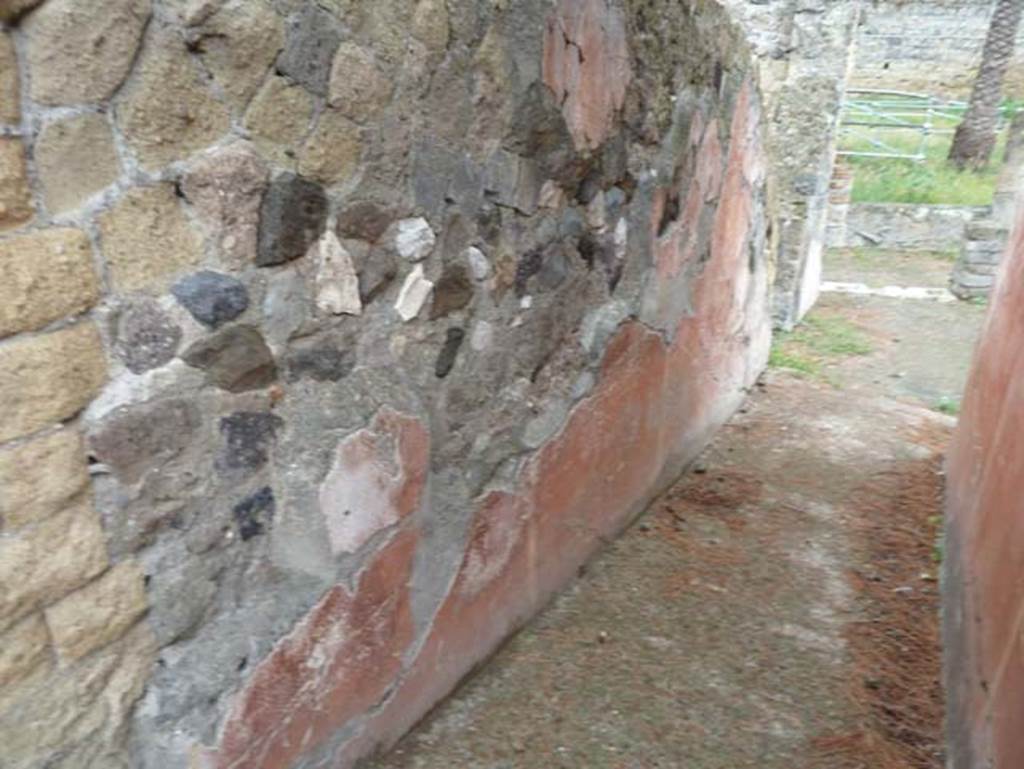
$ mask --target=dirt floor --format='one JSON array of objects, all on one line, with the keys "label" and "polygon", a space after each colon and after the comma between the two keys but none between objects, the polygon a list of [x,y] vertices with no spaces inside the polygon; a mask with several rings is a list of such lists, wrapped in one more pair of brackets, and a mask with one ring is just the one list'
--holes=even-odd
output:
[{"label": "dirt floor", "polygon": [[[824,338],[796,351],[813,356],[815,366],[797,373],[773,368],[695,466],[660,497],[634,526],[590,564],[580,578],[390,754],[372,765],[378,769],[578,769],[941,769],[937,562],[943,450],[954,419],[932,408],[936,394],[958,397],[980,315],[977,307],[829,295],[815,313]],[[942,345],[943,328],[957,338]]]}]

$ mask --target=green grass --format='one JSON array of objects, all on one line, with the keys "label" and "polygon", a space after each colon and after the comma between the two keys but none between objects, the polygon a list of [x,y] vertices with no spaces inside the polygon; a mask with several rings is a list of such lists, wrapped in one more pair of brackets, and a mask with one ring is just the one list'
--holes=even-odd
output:
[{"label": "green grass", "polygon": [[[1005,143],[1005,132],[1000,135],[989,166],[981,172],[959,171],[945,161],[954,135],[950,132],[930,134],[923,148],[924,160],[918,161],[896,158],[870,158],[845,156],[844,160],[854,168],[854,184],[851,196],[854,202],[892,202],[925,204],[986,205],[991,203]],[[876,138],[901,151],[915,154],[921,150],[921,134],[909,129],[877,129],[850,126],[839,141],[841,150],[878,151],[867,141],[868,137]],[[939,129],[955,129],[960,119],[954,109],[950,118],[932,117],[933,127]],[[1022,104],[1011,100],[1005,100],[1002,106],[1004,116],[1009,118]],[[906,114],[898,119],[911,123],[920,123],[925,119],[923,115],[914,117]]]},{"label": "green grass", "polygon": [[[925,149],[925,160],[919,162],[897,158],[869,158],[848,156],[843,159],[854,168],[854,182],[851,195],[854,202],[891,202],[925,204],[970,205],[988,205],[992,202],[998,170],[998,162],[993,162],[982,172],[960,171],[945,162],[952,136],[945,134],[929,137]],[[917,152],[919,138],[906,132],[889,131],[882,138],[892,146],[912,152]],[[843,144],[845,149],[871,149],[867,142],[850,139]],[[1002,156],[998,148],[992,157],[997,160]]]},{"label": "green grass", "polygon": [[825,381],[837,386],[837,382],[827,374],[826,367],[845,358],[869,354],[873,350],[870,342],[864,333],[844,318],[830,315],[811,314],[792,332],[777,334],[770,354],[769,365],[775,368],[787,369],[803,377]]},{"label": "green grass", "polygon": [[960,404],[958,400],[946,397],[942,397],[934,406],[934,410],[950,416],[957,416],[960,411]]}]

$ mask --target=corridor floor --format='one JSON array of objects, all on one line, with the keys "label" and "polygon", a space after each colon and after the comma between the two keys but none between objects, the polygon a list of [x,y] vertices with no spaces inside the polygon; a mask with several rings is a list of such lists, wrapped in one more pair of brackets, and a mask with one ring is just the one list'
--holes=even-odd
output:
[{"label": "corridor floor", "polygon": [[[956,402],[983,311],[977,306],[828,294],[815,313],[866,343],[822,351],[812,372],[772,368],[696,465],[653,503],[645,515],[589,565],[577,581],[385,758],[372,765],[378,769],[653,769],[856,769],[941,769],[941,701],[937,620],[941,455],[954,420],[934,407]],[[944,270],[926,257],[899,257],[902,270],[916,258],[923,285]],[[839,254],[828,267],[843,273],[851,256]]]}]

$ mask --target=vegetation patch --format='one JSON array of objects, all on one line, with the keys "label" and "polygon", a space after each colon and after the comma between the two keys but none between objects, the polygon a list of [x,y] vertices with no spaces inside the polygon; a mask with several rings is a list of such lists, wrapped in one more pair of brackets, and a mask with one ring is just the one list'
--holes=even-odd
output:
[{"label": "vegetation patch", "polygon": [[820,312],[811,314],[791,332],[779,332],[774,341],[769,361],[770,366],[791,371],[802,377],[821,380],[838,387],[839,383],[827,371],[828,367],[848,357],[868,355],[873,348],[866,334],[845,318]]}]

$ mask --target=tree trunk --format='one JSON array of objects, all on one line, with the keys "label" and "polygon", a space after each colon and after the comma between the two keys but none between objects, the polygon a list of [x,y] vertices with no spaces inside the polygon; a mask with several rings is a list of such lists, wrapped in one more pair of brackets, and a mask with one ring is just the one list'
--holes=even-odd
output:
[{"label": "tree trunk", "polygon": [[980,169],[988,163],[996,141],[996,129],[1004,75],[1012,59],[1018,30],[1024,8],[1024,0],[997,0],[982,54],[982,59],[965,114],[955,133],[948,159],[958,167]]}]

